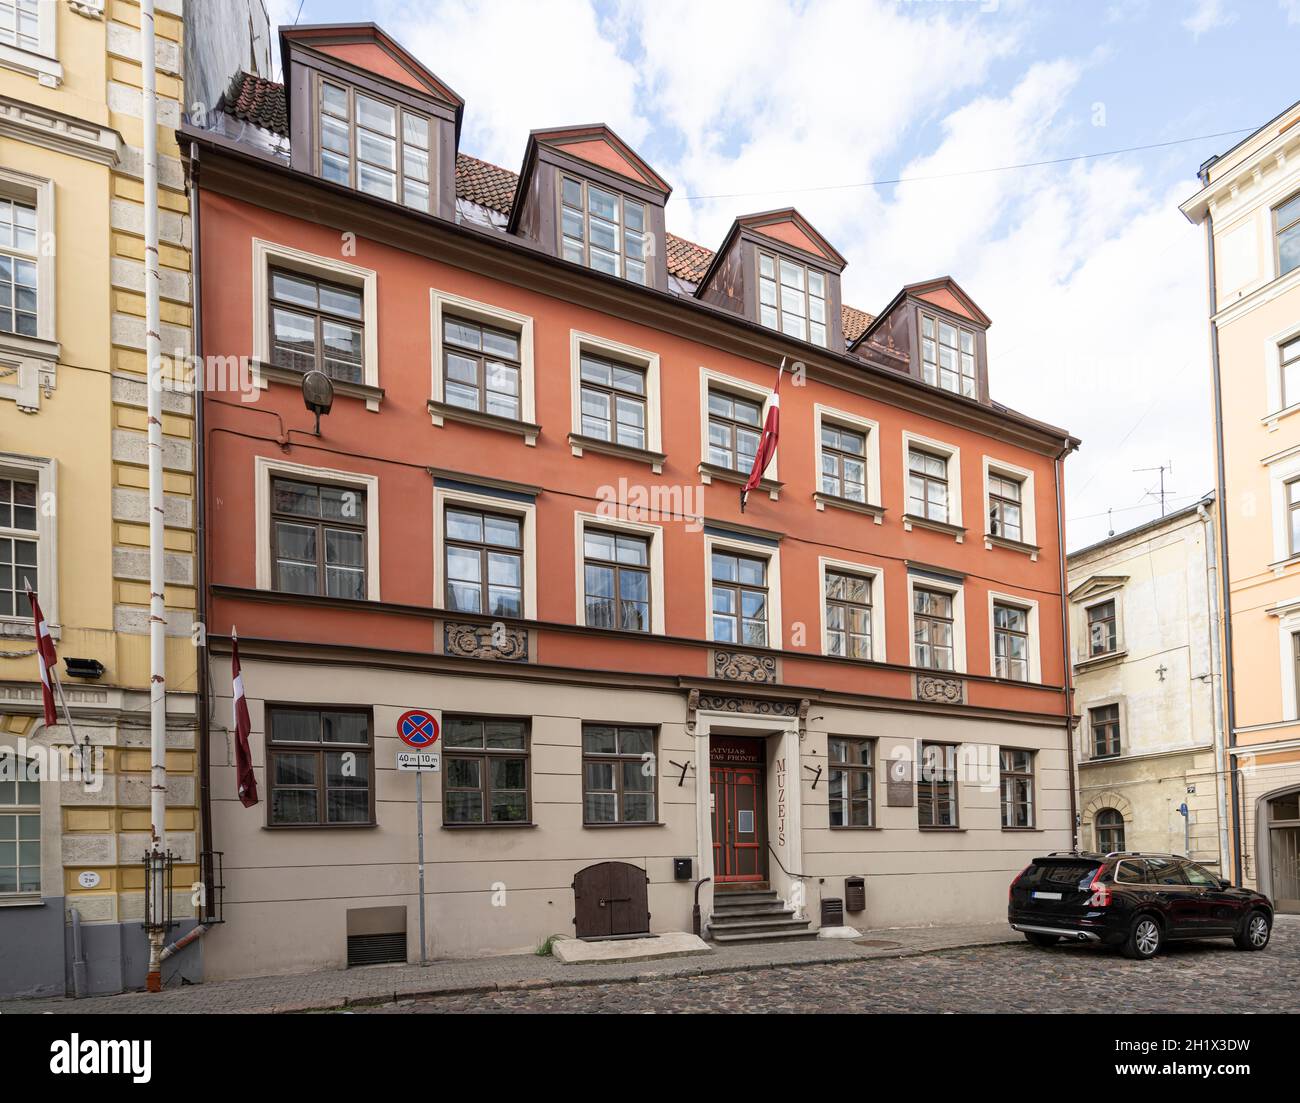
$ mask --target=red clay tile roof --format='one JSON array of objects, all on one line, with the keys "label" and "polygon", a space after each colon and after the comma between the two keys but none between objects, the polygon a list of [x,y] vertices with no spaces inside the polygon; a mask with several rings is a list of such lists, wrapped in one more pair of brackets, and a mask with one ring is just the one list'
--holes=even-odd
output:
[{"label": "red clay tile roof", "polygon": [[[222,109],[237,118],[281,135],[288,135],[288,122],[283,85],[243,72],[235,80],[223,99]],[[518,180],[516,173],[458,151],[456,163],[456,196],[504,215],[510,212]],[[695,284],[703,277],[713,258],[713,251],[668,232],[666,236],[667,267],[670,275]],[[872,320],[871,315],[850,306],[842,306],[842,320],[845,342],[850,343],[863,333]]]}]

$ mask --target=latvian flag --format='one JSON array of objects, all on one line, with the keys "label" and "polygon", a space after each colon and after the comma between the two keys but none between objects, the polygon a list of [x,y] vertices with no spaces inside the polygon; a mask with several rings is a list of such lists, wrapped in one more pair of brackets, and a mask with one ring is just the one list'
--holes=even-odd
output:
[{"label": "latvian flag", "polygon": [[758,487],[764,473],[776,452],[779,437],[780,383],[786,361],[784,357],[778,369],[776,385],[768,410],[752,470],[742,490],[740,507],[743,514],[750,491]]},{"label": "latvian flag", "polygon": [[237,633],[232,627],[233,726],[235,735],[236,778],[239,799],[246,808],[258,804],[258,793],[252,764],[249,737],[251,729],[250,713],[247,706],[239,659]]},{"label": "latvian flag", "polygon": [[36,595],[28,585],[26,590],[33,614],[36,637],[36,651],[42,684],[45,723],[47,727],[57,724],[57,717],[52,680],[56,673],[57,657],[51,636],[37,600]]}]

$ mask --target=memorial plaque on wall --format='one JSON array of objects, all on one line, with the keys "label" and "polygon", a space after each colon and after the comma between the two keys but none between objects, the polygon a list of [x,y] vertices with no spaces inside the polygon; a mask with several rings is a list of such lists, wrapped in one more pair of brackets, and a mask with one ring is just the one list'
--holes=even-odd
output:
[{"label": "memorial plaque on wall", "polygon": [[886,771],[887,784],[886,803],[887,807],[913,807],[915,790],[912,777],[912,763],[904,760],[889,761]]}]

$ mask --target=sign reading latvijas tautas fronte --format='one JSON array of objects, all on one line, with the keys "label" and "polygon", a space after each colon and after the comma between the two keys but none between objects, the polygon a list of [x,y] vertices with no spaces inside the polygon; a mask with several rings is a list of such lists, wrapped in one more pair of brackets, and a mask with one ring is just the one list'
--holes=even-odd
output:
[{"label": "sign reading latvijas tautas fronte", "polygon": [[759,766],[764,764],[764,746],[762,740],[713,735],[710,741],[710,761],[716,765],[746,765]]}]

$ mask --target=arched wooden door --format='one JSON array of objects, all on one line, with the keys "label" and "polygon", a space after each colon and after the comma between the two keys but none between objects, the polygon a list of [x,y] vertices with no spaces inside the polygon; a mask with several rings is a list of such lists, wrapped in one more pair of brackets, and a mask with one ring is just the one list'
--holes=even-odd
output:
[{"label": "arched wooden door", "polygon": [[572,884],[575,897],[575,925],[577,937],[584,940],[649,935],[648,877],[641,867],[621,862],[605,862],[587,867],[577,873]]}]

